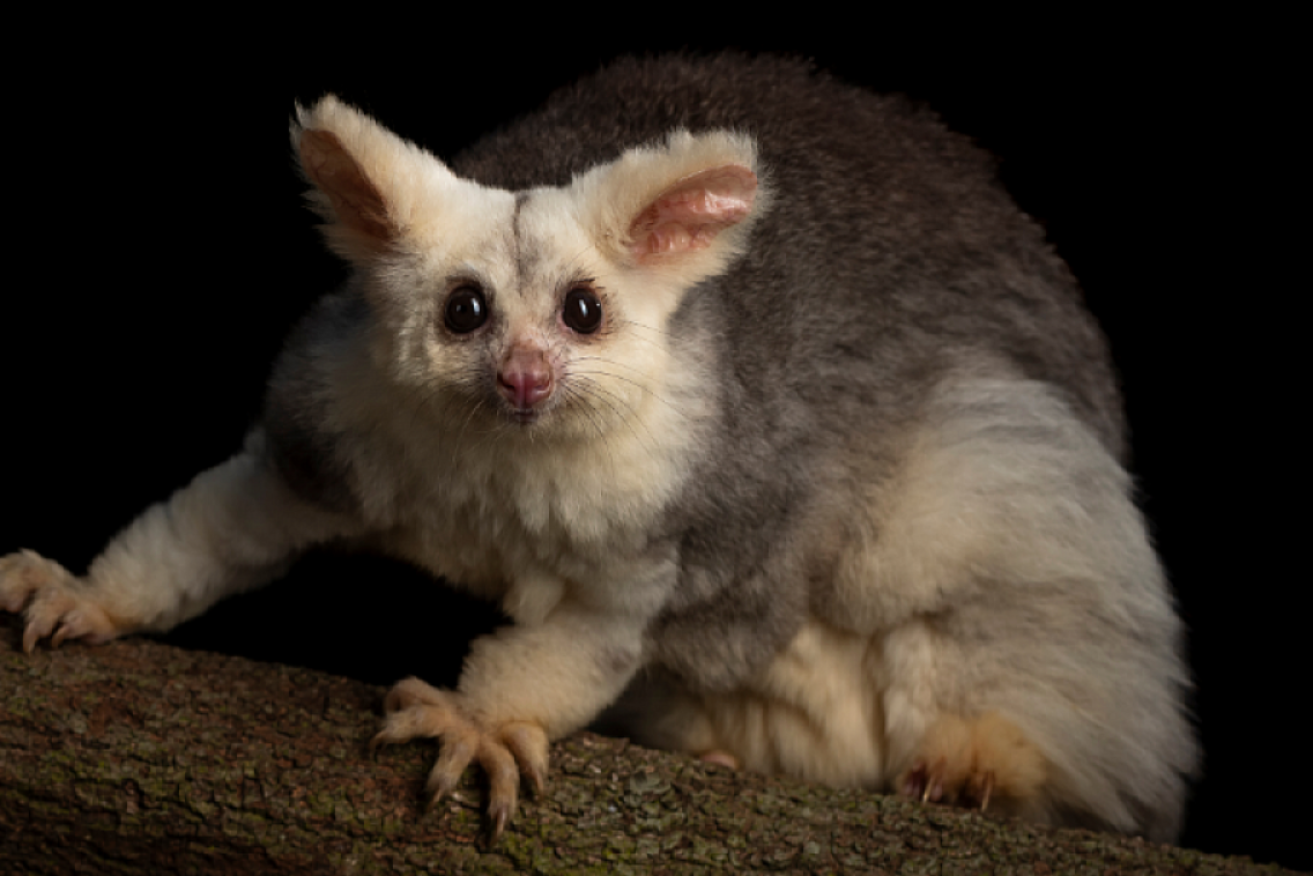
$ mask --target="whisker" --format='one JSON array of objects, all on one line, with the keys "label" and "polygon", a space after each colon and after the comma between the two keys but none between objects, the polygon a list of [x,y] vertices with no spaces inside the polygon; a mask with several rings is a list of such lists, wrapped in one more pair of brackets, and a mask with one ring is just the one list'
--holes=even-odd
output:
[{"label": "whisker", "polygon": [[601,419],[600,414],[592,405],[592,400],[577,387],[571,386],[566,389],[565,395],[567,400],[576,403],[576,407],[588,421],[598,440],[605,450],[610,470],[614,472],[618,470],[610,440],[610,434]]},{"label": "whisker", "polygon": [[[571,389],[572,397],[591,404],[603,405],[609,410],[613,419],[624,424],[637,441],[650,451],[654,451],[659,444],[645,422],[637,416],[637,412],[612,391],[588,376],[576,374]],[[647,439],[635,429],[635,422],[641,424]]]},{"label": "whisker", "polygon": [[[683,418],[688,419],[690,415],[681,408],[645,383],[611,371],[599,370],[594,373],[603,375],[611,379],[631,385],[639,389],[646,395],[661,403],[672,412]],[[642,369],[599,356],[580,357],[577,361],[586,362],[600,362],[612,367],[625,368],[633,372],[642,373]],[[571,374],[582,377],[591,375],[589,371],[576,371]]]}]

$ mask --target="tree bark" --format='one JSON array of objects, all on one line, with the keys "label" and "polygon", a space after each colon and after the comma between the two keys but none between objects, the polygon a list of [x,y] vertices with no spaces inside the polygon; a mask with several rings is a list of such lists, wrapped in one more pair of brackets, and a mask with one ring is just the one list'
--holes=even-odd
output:
[{"label": "tree bark", "polygon": [[96,648],[74,645],[26,657],[17,649],[19,622],[0,619],[0,874],[255,874],[748,873],[1279,873],[1280,869],[1124,838],[993,821],[972,813],[918,805],[867,792],[832,790],[728,770],[584,732],[556,744],[546,795],[525,801],[502,841],[488,850],[483,832],[479,776],[469,776],[458,795],[425,815],[421,790],[436,746],[419,744],[388,748],[371,758],[366,744],[376,730],[383,689],[311,671],[132,639]]}]

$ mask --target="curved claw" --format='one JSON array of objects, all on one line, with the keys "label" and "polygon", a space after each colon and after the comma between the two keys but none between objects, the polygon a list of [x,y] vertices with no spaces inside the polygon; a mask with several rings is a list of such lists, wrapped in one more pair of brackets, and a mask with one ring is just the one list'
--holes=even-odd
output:
[{"label": "curved claw", "polygon": [[1017,814],[1028,801],[1041,793],[1046,775],[1046,762],[1041,751],[1012,721],[996,712],[989,712],[967,719],[943,715],[923,740],[921,754],[898,780],[897,789],[905,796],[925,802],[941,802],[984,813],[992,806],[1005,814]]},{"label": "curved claw", "polygon": [[489,821],[489,846],[497,844],[503,835],[506,827],[514,813],[514,804],[507,806],[490,803],[488,811]]},{"label": "curved claw", "polygon": [[903,796],[923,802],[938,802],[943,798],[944,792],[943,773],[946,763],[942,757],[932,767],[923,761],[918,761],[904,776],[900,790]]},{"label": "curved claw", "polygon": [[29,655],[33,654],[38,642],[49,635],[54,622],[46,618],[38,616],[33,616],[29,608],[26,625],[24,631],[22,642],[23,651]]},{"label": "curved claw", "polygon": [[996,780],[994,771],[990,770],[984,773],[979,783],[980,787],[971,789],[971,796],[976,797],[979,801],[977,808],[979,812],[983,813],[987,810],[995,785]]},{"label": "curved claw", "polygon": [[77,580],[62,566],[29,550],[23,550],[0,558],[0,609],[16,613],[22,611],[26,621],[21,645],[26,653],[32,654],[40,640],[50,637],[52,648],[69,639],[83,639],[91,643],[100,643],[110,640],[126,630],[124,623],[114,619],[94,598],[97,592],[92,588],[79,586]]},{"label": "curved claw", "polygon": [[539,725],[527,722],[518,722],[507,725],[500,734],[501,741],[509,751],[520,771],[529,781],[535,795],[541,795],[545,789],[548,760],[548,739],[546,733]]},{"label": "curved claw", "polygon": [[918,761],[905,773],[898,787],[898,792],[901,796],[911,799],[921,799],[926,786],[926,766],[924,762]]},{"label": "curved claw", "polygon": [[492,740],[485,740],[479,751],[479,761],[488,776],[489,784],[488,814],[491,822],[492,842],[496,842],[504,831],[506,825],[513,817],[517,807],[520,773],[514,757],[504,745]]},{"label": "curved claw", "polygon": [[453,792],[466,769],[478,750],[479,744],[476,733],[470,728],[459,728],[467,732],[449,732],[443,736],[441,751],[426,783],[426,793],[430,796],[425,811],[431,811],[443,799]]},{"label": "curved claw", "polygon": [[487,809],[491,842],[496,843],[516,813],[521,775],[527,777],[536,794],[543,791],[548,761],[548,738],[541,726],[531,721],[489,722],[478,717],[467,705],[461,693],[436,689],[417,678],[409,678],[395,685],[385,699],[386,720],[383,728],[370,742],[371,751],[387,744],[407,741],[419,737],[435,737],[441,740],[441,752],[426,782],[427,810],[431,810],[441,801],[451,796],[471,761],[476,759],[488,777],[489,786]]}]

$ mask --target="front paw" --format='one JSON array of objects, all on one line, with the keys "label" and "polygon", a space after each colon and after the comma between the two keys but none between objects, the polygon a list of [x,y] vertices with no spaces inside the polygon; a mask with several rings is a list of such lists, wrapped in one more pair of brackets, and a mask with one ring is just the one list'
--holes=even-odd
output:
[{"label": "front paw", "polygon": [[102,643],[119,635],[121,631],[107,612],[80,589],[74,577],[60,565],[27,549],[0,558],[0,609],[14,613],[24,612],[25,618],[23,650],[31,654],[39,640],[50,636],[52,647],[67,639],[81,639],[93,643]]},{"label": "front paw", "polygon": [[943,715],[926,735],[912,764],[897,778],[896,789],[905,797],[984,811],[992,805],[1004,814],[1019,814],[1034,803],[1045,781],[1046,761],[1039,749],[1009,720],[994,712],[968,719]]},{"label": "front paw", "polygon": [[489,778],[488,810],[492,842],[496,842],[515,813],[521,773],[528,778],[536,793],[543,790],[548,762],[548,741],[544,729],[535,722],[516,720],[493,723],[472,714],[461,693],[437,689],[416,678],[410,678],[396,684],[385,698],[385,727],[372,739],[371,746],[404,742],[420,737],[441,738],[441,752],[427,782],[430,808],[453,791],[469,763],[474,759],[483,767]]}]

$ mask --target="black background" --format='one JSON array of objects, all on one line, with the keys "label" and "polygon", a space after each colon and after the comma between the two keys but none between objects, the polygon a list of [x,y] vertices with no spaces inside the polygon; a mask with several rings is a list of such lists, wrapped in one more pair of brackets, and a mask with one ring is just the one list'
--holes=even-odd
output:
[{"label": "black background", "polygon": [[[1279,100],[1282,22],[1191,22],[1058,17],[1009,20],[815,16],[811,24],[704,20],[704,10],[683,8],[529,23],[496,8],[481,20],[428,11],[368,27],[369,15],[320,22],[314,35],[220,22],[80,22],[73,38],[62,21],[30,34],[29,61],[6,63],[6,272],[0,328],[0,433],[3,437],[0,552],[30,546],[78,570],[137,512],[233,452],[258,411],[266,371],[292,321],[343,276],[302,204],[286,131],[293,103],[333,91],[442,157],[539,103],[549,91],[619,53],[677,48],[771,50],[804,55],[853,82],[910,94],[1000,157],[1003,180],[1072,266],[1108,334],[1124,384],[1142,500],[1186,619],[1206,761],[1182,845],[1309,868],[1308,668],[1302,607],[1309,576],[1294,549],[1306,522],[1304,437],[1299,305],[1309,286],[1282,280],[1272,266],[1287,257],[1269,203],[1294,199],[1281,170],[1287,139]],[[178,643],[303,664],[384,683],[410,673],[453,679],[467,639],[496,618],[393,563],[319,554],[270,589],[231,601],[171,636]]]}]

